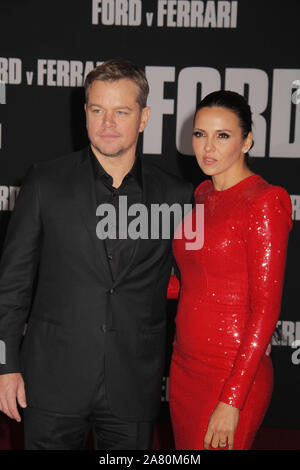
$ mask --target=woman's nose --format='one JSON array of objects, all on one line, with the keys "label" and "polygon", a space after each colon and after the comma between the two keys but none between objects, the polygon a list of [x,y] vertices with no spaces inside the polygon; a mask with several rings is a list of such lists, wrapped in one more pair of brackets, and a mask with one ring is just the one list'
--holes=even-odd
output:
[{"label": "woman's nose", "polygon": [[214,147],[213,139],[209,137],[207,137],[205,143],[205,151],[207,151],[207,152],[213,149]]}]

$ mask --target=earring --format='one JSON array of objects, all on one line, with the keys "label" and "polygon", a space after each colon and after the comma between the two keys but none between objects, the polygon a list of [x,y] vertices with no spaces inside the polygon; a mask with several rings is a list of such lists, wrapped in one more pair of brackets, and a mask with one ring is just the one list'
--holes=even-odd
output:
[{"label": "earring", "polygon": [[244,152],[245,153],[247,153],[249,149],[245,149]]}]

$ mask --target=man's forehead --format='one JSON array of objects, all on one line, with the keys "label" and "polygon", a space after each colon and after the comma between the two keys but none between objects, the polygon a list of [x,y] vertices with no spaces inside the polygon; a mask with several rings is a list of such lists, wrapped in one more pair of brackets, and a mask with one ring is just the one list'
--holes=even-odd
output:
[{"label": "man's forehead", "polygon": [[128,78],[112,79],[107,79],[98,78],[100,79],[96,79],[91,83],[91,87],[98,85],[96,84],[104,85],[104,87],[108,87],[111,86],[115,88],[117,87],[119,88],[128,87],[136,89],[138,92],[138,87],[136,83],[132,79]]},{"label": "man's forehead", "polygon": [[89,103],[95,99],[91,99],[91,95],[96,98],[97,95],[106,98],[110,96],[113,97],[121,97],[124,102],[126,101],[128,105],[133,102],[138,103],[139,90],[138,87],[134,81],[129,79],[122,79],[116,80],[103,80],[97,79],[93,81],[90,87],[88,95],[89,95]]}]

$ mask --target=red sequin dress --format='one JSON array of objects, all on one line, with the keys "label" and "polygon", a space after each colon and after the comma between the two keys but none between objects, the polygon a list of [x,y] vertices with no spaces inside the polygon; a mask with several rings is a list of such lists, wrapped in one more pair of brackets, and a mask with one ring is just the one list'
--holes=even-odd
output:
[{"label": "red sequin dress", "polygon": [[[210,180],[203,181],[195,190],[195,203],[204,204],[204,246],[197,250],[186,250],[186,238],[175,238],[173,242],[174,255],[181,274],[180,294],[176,319],[176,329],[170,373],[170,408],[176,449],[203,449],[203,442],[210,415],[220,400],[240,409],[239,421],[234,441],[234,449],[249,449],[269,404],[273,386],[273,372],[271,360],[265,352],[279,317],[288,238],[292,226],[290,197],[283,188],[269,184],[258,175],[251,175],[227,190],[217,191]],[[173,282],[169,286],[169,298],[175,297],[173,276]],[[185,218],[195,217],[195,208]]]}]

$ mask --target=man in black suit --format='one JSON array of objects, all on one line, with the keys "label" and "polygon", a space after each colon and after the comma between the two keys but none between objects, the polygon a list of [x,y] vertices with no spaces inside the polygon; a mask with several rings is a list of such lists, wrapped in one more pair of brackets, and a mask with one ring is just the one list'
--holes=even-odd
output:
[{"label": "man in black suit", "polygon": [[[151,449],[153,422],[159,410],[165,349],[166,319],[165,308],[167,287],[172,263],[171,240],[158,237],[104,237],[105,220],[97,218],[96,211],[103,203],[113,207],[117,216],[108,232],[123,231],[119,202],[122,196],[132,208],[136,203],[150,210],[154,204],[183,205],[191,201],[192,186],[135,155],[139,132],[144,131],[151,110],[147,106],[148,84],[144,73],[132,63],[122,60],[112,60],[100,65],[88,75],[85,82],[86,98],[85,108],[90,147],[58,159],[33,165],[24,181],[9,225],[0,268],[0,338],[6,346],[6,362],[0,366],[0,410],[20,422],[19,405],[24,416],[25,449],[84,449],[89,429],[94,428],[95,449]],[[26,322],[26,334],[22,342]]]}]

